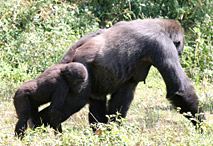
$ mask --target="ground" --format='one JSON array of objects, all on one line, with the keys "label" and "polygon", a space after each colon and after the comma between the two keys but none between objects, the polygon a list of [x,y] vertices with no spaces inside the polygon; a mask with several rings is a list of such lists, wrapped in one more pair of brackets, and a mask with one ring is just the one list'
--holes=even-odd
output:
[{"label": "ground", "polygon": [[[87,106],[63,123],[63,134],[54,135],[54,129],[41,127],[33,131],[29,129],[26,134],[26,136],[22,141],[15,137],[14,136],[14,132],[15,124],[17,120],[12,100],[15,89],[8,90],[8,89],[1,91],[0,98],[0,145],[75,145],[130,145],[149,145],[153,146],[158,145],[167,146],[174,145],[182,145],[197,146],[204,145],[208,146],[213,145],[213,85],[204,81],[196,85],[192,81],[201,102],[204,108],[207,119],[203,126],[204,130],[203,134],[196,130],[189,121],[175,111],[165,98],[166,94],[165,85],[160,75],[156,69],[152,68],[147,80],[146,84],[140,83],[136,91],[135,98],[127,115],[127,119],[122,119],[123,123],[121,127],[118,127],[115,123],[110,123],[106,125],[102,125],[102,127],[95,135],[91,130],[87,119],[88,115],[88,106]],[[106,131],[109,127],[113,129],[110,131]]]}]

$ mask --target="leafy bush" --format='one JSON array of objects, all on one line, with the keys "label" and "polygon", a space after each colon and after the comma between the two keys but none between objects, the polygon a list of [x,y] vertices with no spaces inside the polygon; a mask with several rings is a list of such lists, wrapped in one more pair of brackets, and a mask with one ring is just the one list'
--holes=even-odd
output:
[{"label": "leafy bush", "polygon": [[[212,27],[212,22],[209,15],[206,15],[204,21],[199,23],[193,28],[192,33],[195,35],[189,37],[187,43],[186,41],[186,46],[184,51],[184,55],[182,57],[182,64],[186,71],[192,79],[196,80],[197,83],[201,80],[206,80],[212,83],[213,79],[213,58],[212,39],[212,31],[211,33]],[[195,38],[195,40],[191,41],[191,37]]]},{"label": "leafy bush", "polygon": [[22,82],[30,78],[37,76],[46,68],[51,65],[57,62],[67,50],[68,50],[72,43],[82,36],[91,31],[97,30],[97,24],[93,18],[93,16],[86,11],[80,11],[78,7],[74,4],[70,4],[65,2],[60,2],[49,0],[30,1],[22,0],[6,0],[0,2],[0,61],[0,76],[1,80],[10,80],[12,84],[12,82],[20,84],[19,82]]}]

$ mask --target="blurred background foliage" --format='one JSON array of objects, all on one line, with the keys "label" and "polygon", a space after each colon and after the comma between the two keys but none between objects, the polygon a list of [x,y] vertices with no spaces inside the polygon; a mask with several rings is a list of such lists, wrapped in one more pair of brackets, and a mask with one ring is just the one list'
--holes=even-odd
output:
[{"label": "blurred background foliage", "polygon": [[[89,33],[99,28],[107,28],[119,21],[125,20],[126,21],[137,19],[152,18],[164,18],[175,19],[184,27],[185,33],[185,49],[181,61],[184,68],[190,78],[197,82],[204,80],[211,82],[213,81],[213,61],[212,38],[212,2],[209,0],[172,0],[168,1],[160,0],[118,0],[114,1],[110,0],[4,0],[0,2],[0,68],[1,88],[5,90],[10,89],[5,87],[20,85],[20,83],[38,76],[45,68],[58,62],[64,54],[74,42],[84,35]],[[10,84],[3,81],[10,80]]]}]

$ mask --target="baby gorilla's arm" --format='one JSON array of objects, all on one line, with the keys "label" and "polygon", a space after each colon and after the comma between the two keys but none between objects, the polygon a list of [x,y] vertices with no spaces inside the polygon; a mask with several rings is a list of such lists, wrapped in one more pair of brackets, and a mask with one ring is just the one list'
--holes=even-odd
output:
[{"label": "baby gorilla's arm", "polygon": [[49,106],[37,114],[33,116],[31,120],[34,125],[34,127],[38,127],[42,125],[43,123],[45,126],[49,125],[60,132],[62,132],[61,125],[60,127],[61,120],[63,116],[63,114],[61,111],[63,107],[65,99],[67,98],[69,92],[69,88],[66,82],[62,80],[59,80],[55,90],[51,98],[51,102],[50,106]]}]

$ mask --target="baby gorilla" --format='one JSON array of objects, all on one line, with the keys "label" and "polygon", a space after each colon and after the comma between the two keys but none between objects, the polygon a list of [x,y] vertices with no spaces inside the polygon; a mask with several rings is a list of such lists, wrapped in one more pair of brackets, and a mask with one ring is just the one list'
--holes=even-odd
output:
[{"label": "baby gorilla", "polygon": [[[48,124],[55,129],[59,128],[59,132],[61,128],[60,123],[62,122],[62,118],[67,118],[73,113],[63,113],[62,109],[63,109],[64,102],[69,101],[76,107],[75,112],[84,106],[88,101],[89,94],[88,81],[88,74],[87,70],[83,64],[79,63],[73,63],[75,62],[67,64],[57,64],[47,69],[37,78],[27,82],[23,83],[16,92],[14,98],[14,104],[18,118],[18,121],[15,128],[15,134],[19,136],[23,136],[24,132],[27,128],[27,122],[30,118],[33,119],[37,119],[34,117],[40,117],[38,111],[38,107],[46,103],[51,102],[49,107],[47,107],[44,117],[48,117]],[[79,100],[82,103],[72,103],[73,100],[75,102]],[[78,100],[75,99],[78,98]]]}]

